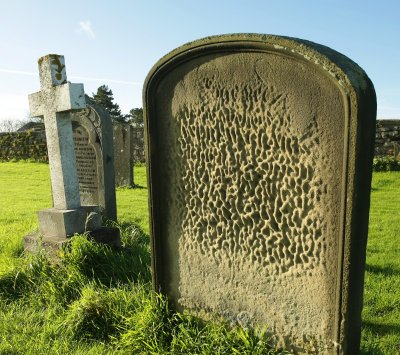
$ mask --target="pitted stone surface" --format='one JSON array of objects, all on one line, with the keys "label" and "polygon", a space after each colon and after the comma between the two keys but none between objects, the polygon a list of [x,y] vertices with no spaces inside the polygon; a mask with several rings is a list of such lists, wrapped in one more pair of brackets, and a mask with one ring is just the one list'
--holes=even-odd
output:
[{"label": "pitted stone surface", "polygon": [[[271,55],[266,65],[263,53],[239,53],[216,58],[209,56],[197,61],[195,69],[188,63],[177,69],[173,78],[160,84],[160,92],[171,92],[171,96],[159,102],[159,107],[166,116],[158,122],[160,155],[165,158],[160,167],[162,200],[165,204],[165,226],[172,269],[168,274],[166,288],[176,298],[178,306],[202,314],[204,309],[220,314],[235,322],[245,313],[253,325],[271,324],[282,333],[300,339],[312,334],[322,340],[322,334],[333,332],[334,305],[334,286],[337,282],[336,256],[339,252],[336,236],[339,231],[336,205],[340,204],[342,161],[335,153],[343,151],[343,132],[328,128],[332,117],[345,123],[342,109],[335,110],[335,106],[344,107],[339,89],[325,88],[320,73],[305,67],[303,63]],[[322,93],[330,98],[324,108],[309,107],[309,102]],[[298,100],[297,80],[303,68],[301,79],[309,89],[302,100]],[[297,317],[298,312],[307,313],[307,317]],[[177,248],[179,257],[175,259],[174,248]],[[268,71],[268,66],[274,66],[274,71]],[[282,77],[282,71],[290,78]]]},{"label": "pitted stone surface", "polygon": [[97,143],[90,141],[89,131],[84,127],[78,123],[73,121],[73,135],[77,167],[77,171],[79,186],[81,205],[100,205],[100,191],[101,177],[100,177],[102,166],[100,161],[101,157],[100,147],[94,145]]},{"label": "pitted stone surface", "polygon": [[[371,145],[373,141],[374,99],[372,86],[363,72],[355,64],[336,53],[341,69],[329,60],[334,52],[318,46],[287,39],[233,35],[199,41],[177,50],[159,62],[149,75],[145,85],[146,131],[149,166],[154,278],[156,289],[165,293],[178,310],[188,310],[206,320],[216,314],[238,324],[260,327],[267,325],[280,344],[299,352],[310,352],[315,344],[319,352],[347,351],[347,340],[358,346],[360,307],[347,314],[347,299],[352,296],[360,306],[360,274],[354,285],[350,284],[347,266],[350,261],[349,245],[358,245],[359,263],[355,268],[363,268],[365,245],[365,226],[368,221],[368,198],[360,202],[368,193],[368,188],[353,202],[354,175],[369,180],[371,172],[367,161],[362,174],[355,167],[357,133],[363,130]],[[364,232],[354,232],[352,208],[358,205]],[[356,107],[363,108],[371,104],[364,128],[354,128],[361,123]],[[370,101],[360,103],[354,94],[358,90],[368,93]],[[351,242],[352,238],[359,238],[357,243]]]},{"label": "pitted stone surface", "polygon": [[[323,260],[326,238],[321,231],[326,228],[328,216],[322,213],[328,188],[327,184],[321,179],[324,160],[320,153],[319,144],[321,133],[315,120],[311,120],[302,137],[295,130],[295,121],[285,96],[255,76],[252,83],[246,74],[243,81],[230,82],[215,66],[211,71],[211,77],[207,71],[208,64],[185,76],[185,81],[198,84],[198,100],[189,103],[186,94],[187,86],[176,89],[173,101],[174,115],[179,126],[178,154],[186,168],[176,192],[183,196],[181,208],[189,211],[182,222],[183,234],[182,244],[188,253],[196,244],[202,254],[212,256],[216,261],[245,262],[249,260],[267,275],[279,275],[289,272],[299,272],[319,266]],[[231,58],[239,66],[247,66],[247,62]]]}]

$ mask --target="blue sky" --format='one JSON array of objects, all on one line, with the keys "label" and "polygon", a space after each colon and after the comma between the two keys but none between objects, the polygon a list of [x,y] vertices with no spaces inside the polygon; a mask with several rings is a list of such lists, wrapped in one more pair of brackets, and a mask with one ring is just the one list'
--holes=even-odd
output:
[{"label": "blue sky", "polygon": [[245,32],[285,35],[309,40],[326,45],[346,55],[359,64],[367,73],[374,83],[378,99],[378,118],[400,118],[400,51],[399,47],[400,27],[400,1],[376,0],[249,0],[245,1],[225,0],[202,1],[176,0],[139,1],[117,0],[110,1],[74,0],[59,2],[44,0],[16,0],[10,1],[0,0],[0,119],[25,119],[29,112],[27,95],[40,89],[37,73],[37,58],[50,53],[65,55],[68,80],[84,84],[86,93],[90,94],[103,84],[107,84],[113,91],[115,99],[125,114],[132,108],[142,106],[141,95],[143,81],[151,68],[159,58],[180,45],[210,35]]}]

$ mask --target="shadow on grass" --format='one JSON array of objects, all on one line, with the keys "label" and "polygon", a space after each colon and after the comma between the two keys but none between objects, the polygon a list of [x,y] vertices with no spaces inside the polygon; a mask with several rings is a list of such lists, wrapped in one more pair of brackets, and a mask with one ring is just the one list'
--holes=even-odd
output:
[{"label": "shadow on grass", "polygon": [[117,187],[117,190],[134,189],[147,189],[147,186],[145,186],[138,184],[133,184],[129,186],[121,186]]},{"label": "shadow on grass", "polygon": [[9,302],[14,302],[28,294],[34,290],[41,279],[48,276],[51,272],[51,267],[48,259],[44,255],[42,252],[34,257],[26,258],[24,263],[18,267],[12,269],[0,276],[0,301]]},{"label": "shadow on grass", "polygon": [[7,302],[11,302],[17,300],[23,296],[25,288],[28,283],[27,277],[26,277],[25,273],[13,272],[9,272],[0,276],[0,300]]},{"label": "shadow on grass", "polygon": [[372,265],[367,264],[366,267],[366,271],[375,274],[381,274],[385,276],[399,276],[400,274],[400,269],[395,266],[389,264],[384,266]]},{"label": "shadow on grass", "polygon": [[[376,341],[369,342],[363,345],[361,349],[360,354],[365,355],[381,355],[388,354],[388,352],[380,348],[379,339],[385,336],[392,334],[400,334],[400,326],[396,324],[388,324],[376,323],[367,321],[363,321],[363,330],[370,334],[367,338],[375,339]],[[399,351],[400,349],[400,343],[399,345]],[[398,353],[396,350],[394,353]]]},{"label": "shadow on grass", "polygon": [[376,323],[367,321],[363,321],[363,328],[369,331],[375,335],[382,336],[393,333],[400,334],[400,325],[394,324],[388,324]]},{"label": "shadow on grass", "polygon": [[368,348],[361,348],[360,353],[360,355],[385,355],[385,353],[376,346],[368,346]]}]

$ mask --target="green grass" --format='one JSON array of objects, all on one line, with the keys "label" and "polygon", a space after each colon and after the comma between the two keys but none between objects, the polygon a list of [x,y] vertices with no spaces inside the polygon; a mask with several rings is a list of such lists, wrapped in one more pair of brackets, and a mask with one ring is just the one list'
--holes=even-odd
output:
[{"label": "green grass", "polygon": [[400,209],[400,172],[382,172],[373,174],[369,232],[369,238],[367,248],[367,262],[365,280],[365,286],[363,320],[362,347],[365,354],[400,354]]},{"label": "green grass", "polygon": [[120,222],[132,221],[139,225],[147,234],[149,233],[148,216],[148,209],[146,171],[145,166],[134,166],[134,175],[135,189],[129,188],[117,188],[117,200],[118,204],[117,208],[118,218]]},{"label": "green grass", "polygon": [[[269,348],[266,335],[260,337],[250,330],[232,328],[218,320],[205,324],[190,316],[178,314],[169,309],[164,298],[152,292],[150,283],[147,196],[145,167],[135,167],[135,182],[140,188],[118,188],[117,193],[119,224],[122,232],[123,250],[117,251],[91,242],[80,236],[75,237],[56,264],[50,262],[46,255],[29,256],[24,254],[22,246],[22,237],[37,227],[37,210],[51,207],[50,185],[48,165],[44,164],[20,162],[16,163],[0,163],[0,354],[206,354],[275,354],[280,352]],[[365,291],[365,304],[363,316],[362,353],[367,354],[400,354],[400,254],[399,249],[400,215],[398,211],[400,204],[400,172],[374,173],[373,179]]]},{"label": "green grass", "polygon": [[46,255],[31,256],[23,254],[22,237],[37,227],[36,210],[47,208],[51,205],[50,187],[48,165],[21,162],[17,163],[0,163],[0,188],[2,192],[0,239],[0,354],[126,354],[136,353],[151,354],[191,354],[195,353],[210,354],[254,354],[283,353],[270,349],[268,336],[258,336],[253,331],[230,327],[221,321],[205,324],[190,316],[178,314],[170,310],[165,299],[152,291],[150,279],[150,260],[146,178],[144,167],[135,167],[135,183],[138,188],[117,188],[117,205],[123,245],[122,251],[114,251],[106,246],[95,244],[80,236],[74,237],[67,249],[61,253],[58,263],[51,263]]},{"label": "green grass", "polygon": [[51,207],[51,200],[49,170],[49,165],[36,163],[24,163],[0,163],[0,227],[0,272],[11,269],[21,261],[17,258],[22,252],[22,237],[30,231],[37,229],[37,210]]}]

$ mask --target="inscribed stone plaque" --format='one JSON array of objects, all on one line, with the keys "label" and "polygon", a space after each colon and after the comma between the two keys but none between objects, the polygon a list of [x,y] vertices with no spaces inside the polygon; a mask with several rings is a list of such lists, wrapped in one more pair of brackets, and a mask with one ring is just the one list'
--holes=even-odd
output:
[{"label": "inscribed stone plaque", "polygon": [[166,294],[178,310],[186,309],[205,319],[219,314],[231,321],[256,327],[267,326],[277,337],[279,344],[299,352],[311,352],[313,347],[328,353],[356,353],[359,345],[362,298],[376,104],[374,89],[366,74],[352,61],[329,48],[302,40],[262,35],[229,35],[200,40],[177,49],[158,62],[147,77],[144,95],[154,280],[155,288]]},{"label": "inscribed stone plaque", "polygon": [[107,113],[99,107],[90,103],[87,109],[77,112],[72,115],[73,138],[74,140],[77,171],[81,204],[83,206],[99,205],[105,217],[112,220],[116,220],[116,208],[115,185],[112,127],[111,119]]},{"label": "inscribed stone plaque", "polygon": [[[76,162],[80,196],[81,201],[81,205],[99,205],[99,184],[103,183],[98,171],[96,152],[96,147],[99,152],[100,147],[89,141],[89,132],[82,126],[74,122],[73,127],[73,135],[75,147]],[[103,166],[99,166],[100,170]]]}]

